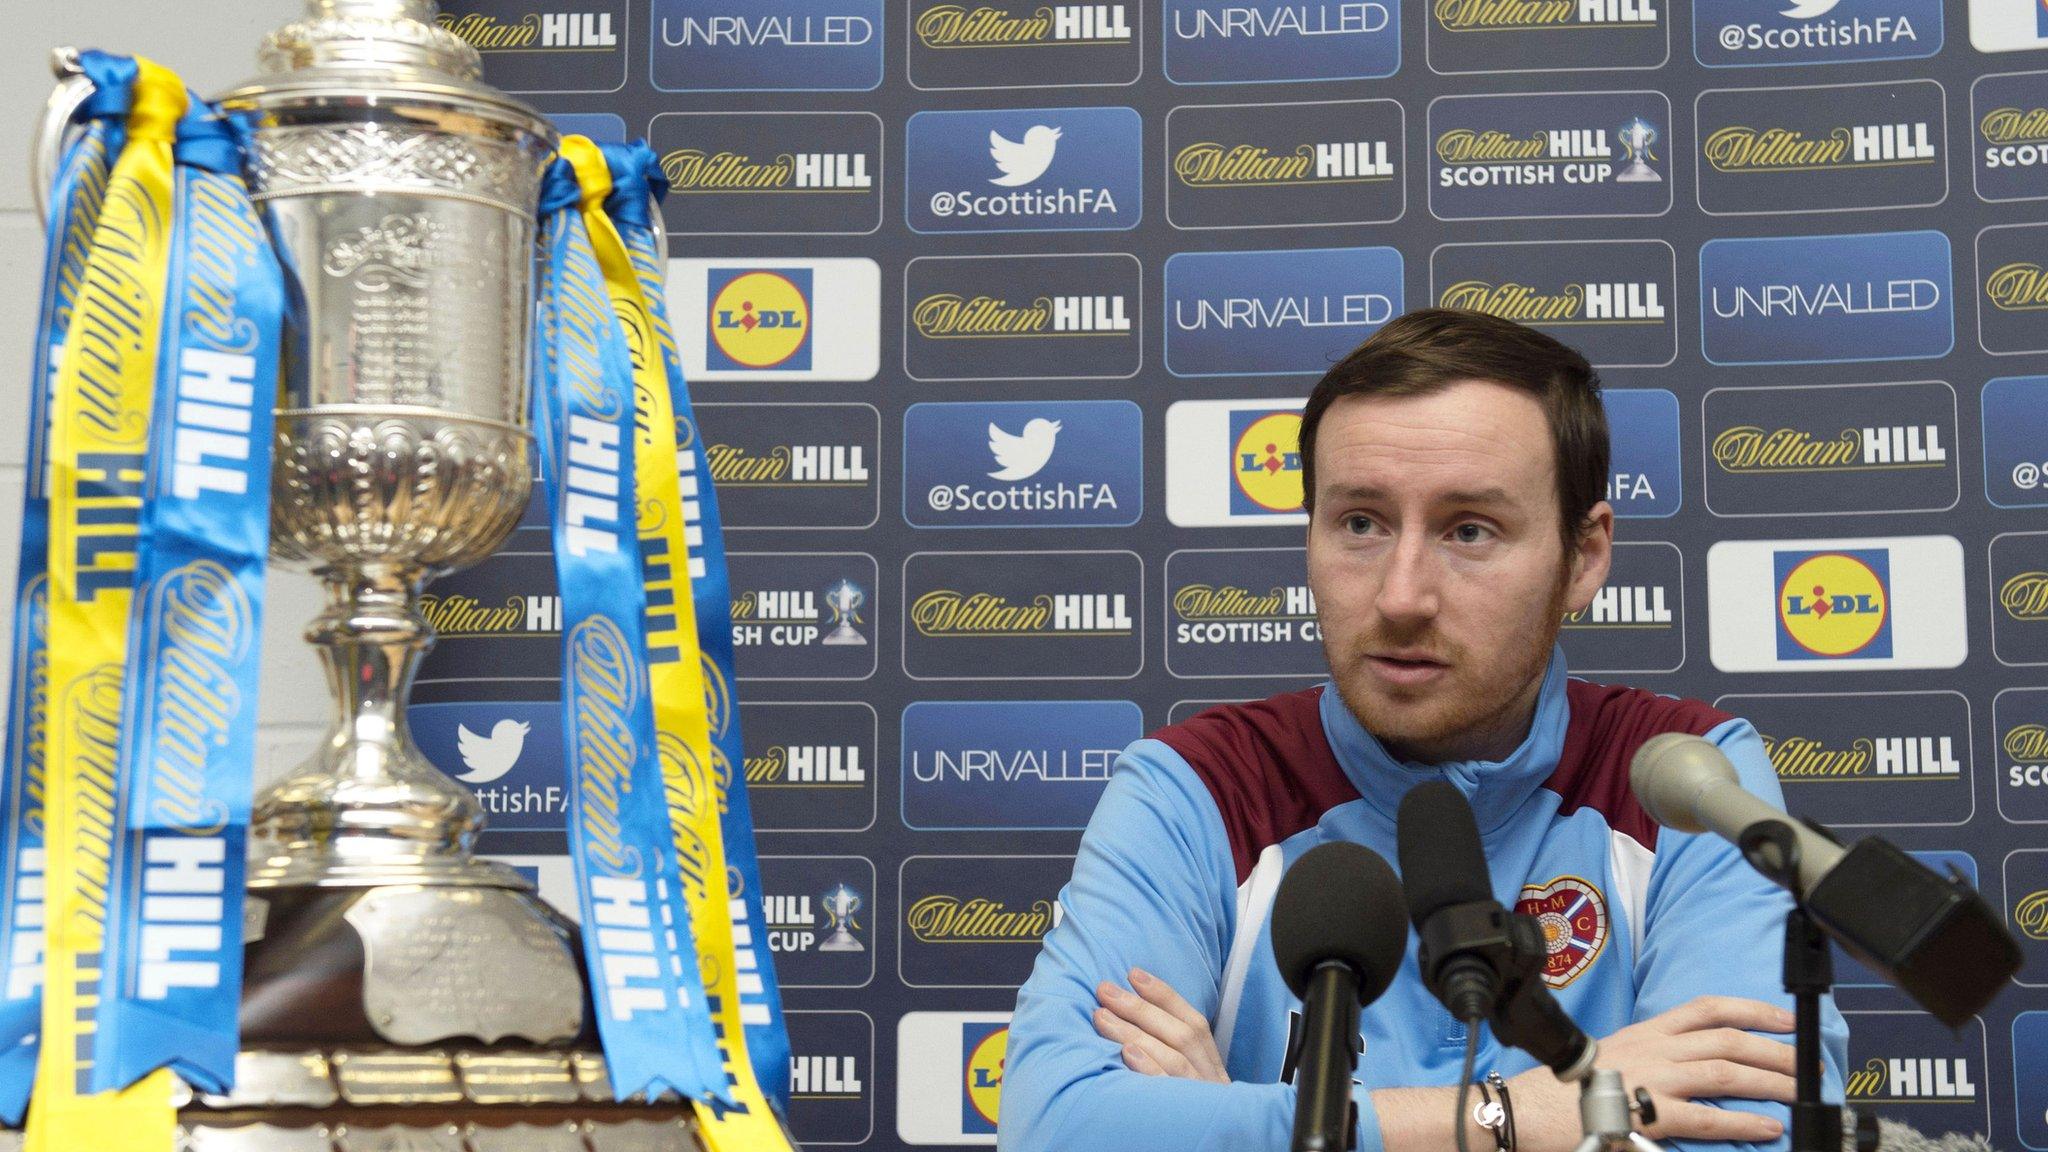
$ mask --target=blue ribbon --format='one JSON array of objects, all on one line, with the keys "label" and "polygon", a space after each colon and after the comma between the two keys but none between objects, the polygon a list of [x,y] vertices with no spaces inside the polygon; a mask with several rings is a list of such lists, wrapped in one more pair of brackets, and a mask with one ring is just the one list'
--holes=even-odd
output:
[{"label": "blue ribbon", "polygon": [[173,229],[147,470],[150,488],[138,533],[137,585],[118,769],[120,835],[115,837],[92,1090],[115,1091],[166,1065],[202,1091],[224,1093],[233,1084],[240,1000],[245,852],[253,783],[261,621],[267,551],[272,427],[285,292],[282,274],[239,173],[238,143],[217,112],[196,99],[177,134]]},{"label": "blue ribbon", "polygon": [[633,485],[634,408],[630,357],[579,211],[576,180],[568,162],[559,160],[550,168],[541,198],[542,238],[535,333],[533,420],[554,532],[554,551],[563,612],[563,726],[569,775],[569,843],[575,867],[583,940],[600,1036],[617,1098],[670,1088],[692,1098],[731,1102],[719,1073],[712,1022],[689,934],[688,909],[671,835],[656,744],[646,650],[644,594]]},{"label": "blue ribbon", "polygon": [[111,164],[121,148],[137,65],[133,59],[89,50],[80,55],[81,70],[95,87],[73,116],[83,129],[65,149],[51,190],[37,332],[30,375],[27,468],[14,611],[4,768],[0,768],[0,999],[0,1119],[12,1127],[22,1123],[34,1077],[40,1025],[43,943],[45,729],[48,723],[47,668],[48,433],[50,393]]},{"label": "blue ribbon", "polygon": [[756,843],[742,764],[744,759],[736,705],[730,587],[720,514],[703,441],[696,428],[687,385],[665,310],[664,279],[655,241],[652,205],[667,194],[669,184],[652,149],[643,139],[628,145],[601,145],[615,187],[605,206],[626,244],[649,305],[668,376],[679,444],[690,451],[678,459],[685,523],[701,529],[689,566],[700,648],[704,657],[717,778],[722,789],[721,826],[728,867],[739,875],[746,920],[734,923],[735,958],[743,973],[750,968],[761,978],[758,992],[741,991],[742,1017],[748,1054],[763,1092],[780,1108],[787,1111],[790,1047],[771,955],[768,950]]}]

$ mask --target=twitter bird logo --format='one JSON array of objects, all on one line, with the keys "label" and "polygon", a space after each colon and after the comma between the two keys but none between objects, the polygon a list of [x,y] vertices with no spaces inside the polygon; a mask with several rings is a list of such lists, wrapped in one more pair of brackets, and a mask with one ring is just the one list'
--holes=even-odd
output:
[{"label": "twitter bird logo", "polygon": [[1062,427],[1060,422],[1043,418],[1034,418],[1026,424],[1021,434],[1011,435],[992,422],[988,426],[989,439],[988,446],[999,468],[987,474],[994,479],[1009,481],[1025,480],[1037,474],[1048,462]]},{"label": "twitter bird logo", "polygon": [[1059,128],[1037,125],[1027,130],[1021,143],[1009,140],[993,130],[989,133],[991,157],[1003,175],[990,179],[989,183],[1009,187],[1028,185],[1042,176],[1052,162],[1061,133]]},{"label": "twitter bird logo", "polygon": [[523,750],[524,742],[530,728],[529,723],[503,719],[494,725],[488,738],[471,732],[465,725],[458,725],[458,748],[461,759],[470,771],[456,776],[460,781],[476,784],[486,784],[501,778],[515,765]]},{"label": "twitter bird logo", "polygon": [[1796,0],[1792,7],[1781,11],[1780,15],[1796,19],[1811,19],[1826,14],[1836,6],[1839,0]]}]

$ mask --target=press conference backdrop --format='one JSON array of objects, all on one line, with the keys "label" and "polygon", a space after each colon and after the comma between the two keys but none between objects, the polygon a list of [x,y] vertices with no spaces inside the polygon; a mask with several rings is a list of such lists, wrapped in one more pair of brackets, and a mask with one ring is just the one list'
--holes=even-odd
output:
[{"label": "press conference backdrop", "polygon": [[[793,1125],[806,1144],[884,1147],[993,1144],[1008,1014],[1118,748],[1201,707],[1314,683],[1323,665],[1302,555],[1297,408],[1330,360],[1406,309],[1438,303],[1529,322],[1588,353],[1608,386],[1618,543],[1611,583],[1562,633],[1574,673],[1705,699],[1753,720],[1769,742],[1791,807],[1856,835],[1878,833],[1973,878],[2024,941],[2027,964],[1999,1004],[1953,1036],[1859,967],[1843,965],[1840,1000],[1852,1023],[1849,1101],[1932,1130],[1989,1131],[1998,1145],[2048,1149],[2048,307],[2048,5],[2041,0],[1437,0],[1130,0],[1111,4],[1008,0],[453,0],[443,21],[483,51],[488,78],[592,137],[648,137],[668,172],[669,294],[730,536],[747,775],[760,830],[765,901],[795,1049]],[[418,679],[412,725],[424,750],[475,787],[491,814],[486,848],[529,868],[549,892],[566,884],[553,577],[537,516],[496,559],[430,590],[441,643]]]}]

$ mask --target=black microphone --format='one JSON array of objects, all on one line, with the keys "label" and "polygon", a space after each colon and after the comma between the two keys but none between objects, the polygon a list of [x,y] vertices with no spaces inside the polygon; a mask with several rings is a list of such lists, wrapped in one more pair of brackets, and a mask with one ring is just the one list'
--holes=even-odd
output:
[{"label": "black microphone", "polygon": [[1404,797],[1397,818],[1397,849],[1408,909],[1420,939],[1418,961],[1424,983],[1457,1019],[1472,1027],[1487,1019],[1500,1042],[1522,1048],[1569,1082],[1590,1072],[1596,1047],[1549,993],[1539,975],[1546,954],[1540,928],[1531,917],[1510,914],[1493,896],[1490,875],[1472,809],[1457,789],[1446,781],[1432,780],[1415,787]]},{"label": "black microphone", "polygon": [[1350,1083],[1361,1051],[1359,1012],[1383,993],[1399,970],[1406,948],[1407,932],[1399,882],[1387,862],[1371,849],[1348,842],[1330,842],[1311,849],[1296,860],[1283,877],[1271,911],[1270,930],[1275,961],[1286,985],[1304,1004],[1300,1059],[1296,1063],[1297,1106],[1291,1145],[1292,1152],[1347,1152],[1355,1147],[1356,1121]]},{"label": "black microphone", "polygon": [[1943,877],[1882,839],[1872,836],[1846,848],[1820,831],[1799,822],[1743,789],[1731,761],[1709,740],[1669,732],[1649,739],[1633,756],[1630,787],[1651,817],[1666,827],[1689,834],[1710,831],[1736,844],[1755,868],[1793,893],[1816,924],[1854,957],[1914,998],[1925,1010],[1952,1027],[1959,1027],[1991,1002],[2023,964],[2022,951],[1999,917],[1961,876]]},{"label": "black microphone", "polygon": [[1418,958],[1423,982],[1457,1019],[1471,1025],[1491,1016],[1518,961],[1513,923],[1506,909],[1492,896],[1489,874],[1474,816],[1463,796],[1448,781],[1432,780],[1413,788],[1401,802],[1397,820],[1397,849],[1407,907],[1420,941]]}]

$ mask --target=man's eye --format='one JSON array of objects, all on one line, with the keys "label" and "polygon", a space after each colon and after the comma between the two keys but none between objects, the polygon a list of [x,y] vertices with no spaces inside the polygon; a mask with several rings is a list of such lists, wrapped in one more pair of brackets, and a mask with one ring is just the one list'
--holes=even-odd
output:
[{"label": "man's eye", "polygon": [[1355,535],[1364,535],[1370,533],[1373,527],[1373,523],[1368,516],[1354,514],[1346,517],[1344,523],[1346,529]]},{"label": "man's eye", "polygon": [[1458,526],[1454,530],[1454,534],[1457,540],[1462,543],[1477,543],[1482,541],[1489,532],[1484,526],[1469,522]]}]

